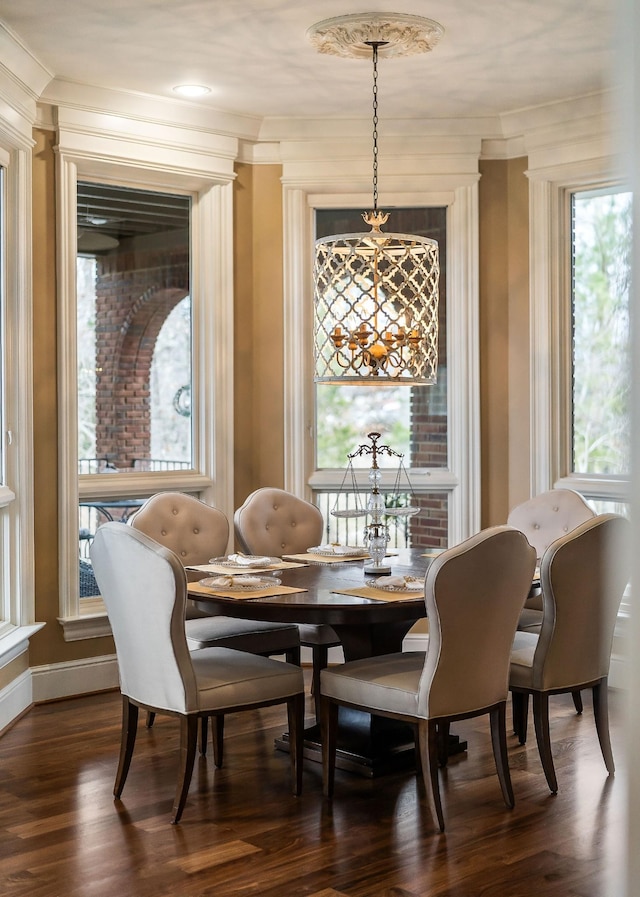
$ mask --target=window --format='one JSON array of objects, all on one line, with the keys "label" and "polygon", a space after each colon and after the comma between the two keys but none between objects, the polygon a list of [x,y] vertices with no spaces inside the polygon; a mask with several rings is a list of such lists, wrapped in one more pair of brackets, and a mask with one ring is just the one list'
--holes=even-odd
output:
[{"label": "window", "polygon": [[[477,172],[452,185],[452,179],[443,178],[441,191],[436,192],[440,176],[430,178],[435,193],[416,191],[413,179],[409,176],[403,199],[410,195],[417,208],[446,210],[446,257],[441,256],[441,267],[446,271],[446,338],[440,342],[448,360],[446,374],[447,395],[441,411],[446,415],[446,459],[430,466],[428,461],[410,469],[412,492],[425,500],[426,512],[412,519],[430,528],[425,538],[433,539],[433,527],[445,508],[439,544],[456,544],[480,528],[480,512],[478,290]],[[289,185],[285,166],[284,208],[285,258],[284,298],[285,488],[316,501],[330,522],[330,495],[339,492],[345,469],[316,467],[315,390],[313,385],[312,256],[317,210],[343,209],[348,194],[348,208],[364,209],[369,197],[352,195],[349,175],[339,166],[339,183],[344,182],[344,194],[306,194],[295,175]],[[402,208],[401,198],[386,197],[387,208]],[[358,473],[366,487],[367,470]],[[469,166],[477,170],[477,159],[469,160]],[[415,544],[434,544],[423,540]]]},{"label": "window", "polygon": [[[556,486],[578,490],[596,511],[629,514],[629,469],[628,424],[629,254],[631,247],[631,195],[613,179],[611,160],[600,158],[583,163],[530,171],[531,287],[531,389],[532,393],[531,496]],[[622,602],[621,619],[628,613],[628,601]]]},{"label": "window", "polygon": [[[446,468],[448,463],[447,428],[446,301],[446,208],[417,208],[413,209],[394,209],[392,214],[393,232],[411,233],[436,239],[440,251],[439,352],[437,382],[435,386],[367,386],[316,384],[315,389],[316,469],[345,468],[347,455],[367,440],[367,434],[373,431],[381,434],[383,442],[402,455],[405,468]],[[406,518],[396,518],[404,522],[402,528],[394,527],[395,541],[399,544],[446,546],[448,529],[448,501],[446,493],[414,498],[423,510],[406,525]],[[363,231],[360,210],[339,210],[316,210],[316,237]],[[320,502],[328,528],[327,537],[331,540],[347,540],[348,520],[331,518],[331,509],[336,499],[336,493],[328,492],[322,495]],[[397,467],[395,456],[381,455],[380,467]],[[354,467],[368,468],[368,457],[354,458]],[[410,496],[388,496],[387,501],[406,501]]]},{"label": "window", "polygon": [[78,250],[77,271],[78,464],[80,473],[97,473],[106,469],[115,471],[184,469],[193,467],[190,401],[192,377],[190,279],[190,197],[98,183],[78,182],[77,203]]},{"label": "window", "polygon": [[630,395],[629,340],[629,306],[631,239],[631,193],[605,189],[575,192],[571,195],[572,271],[572,472],[581,475],[628,476],[630,469],[629,399]]},{"label": "window", "polygon": [[60,452],[59,456],[60,620],[66,641],[108,635],[108,621],[91,574],[89,548],[95,529],[107,520],[126,521],[146,497],[157,492],[175,490],[193,493],[231,514],[233,510],[233,444],[226,435],[233,430],[233,395],[220,373],[232,366],[232,154],[224,139],[217,138],[196,156],[186,148],[184,128],[150,123],[142,138],[134,129],[129,138],[119,118],[105,140],[106,119],[89,111],[81,114],[82,127],[58,119],[61,150],[57,159],[60,326],[58,348],[60,393],[59,414]]},{"label": "window", "polygon": [[[32,295],[30,273],[30,248],[19,239],[30,230],[31,197],[27,190],[25,173],[30,170],[31,129],[22,144],[13,125],[5,129],[4,122],[0,115],[0,538],[3,548],[0,575],[0,665],[4,666],[27,649],[29,638],[45,624],[34,622],[35,598],[33,553],[32,456]],[[23,677],[15,691],[15,707],[28,707],[32,699],[30,678]],[[12,714],[7,718],[0,707],[0,726],[8,724]]]}]

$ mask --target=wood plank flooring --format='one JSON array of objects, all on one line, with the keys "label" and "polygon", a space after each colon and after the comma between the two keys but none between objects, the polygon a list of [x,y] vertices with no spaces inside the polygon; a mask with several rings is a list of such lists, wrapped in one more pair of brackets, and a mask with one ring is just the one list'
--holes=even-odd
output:
[{"label": "wood plank flooring", "polygon": [[619,774],[608,779],[598,746],[589,697],[582,717],[575,714],[570,696],[553,699],[552,735],[560,792],[554,797],[547,791],[532,733],[524,749],[510,734],[509,751],[517,807],[511,812],[504,807],[492,760],[487,719],[460,723],[454,729],[470,742],[468,753],[453,760],[441,777],[447,832],[437,834],[415,776],[409,772],[369,781],[338,770],[333,804],[322,798],[320,767],[306,762],[302,797],[289,793],[288,755],[273,750],[273,739],[284,730],[284,709],[276,708],[232,716],[226,721],[225,768],[215,771],[211,758],[198,759],[182,823],[170,826],[178,743],[176,722],[159,716],[151,732],[141,723],[133,763],[121,802],[114,802],[112,794],[119,744],[120,698],[115,692],[37,706],[0,738],[0,894],[4,897],[219,897],[238,894],[265,897],[513,897],[614,897],[621,893],[625,794],[621,699],[612,695],[612,741]]}]

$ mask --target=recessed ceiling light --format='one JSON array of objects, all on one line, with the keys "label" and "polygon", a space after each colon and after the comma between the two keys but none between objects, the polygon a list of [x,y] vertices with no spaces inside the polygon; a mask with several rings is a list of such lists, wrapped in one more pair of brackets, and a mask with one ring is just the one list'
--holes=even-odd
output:
[{"label": "recessed ceiling light", "polygon": [[173,88],[173,91],[182,96],[193,98],[203,96],[211,92],[210,88],[203,85],[198,85],[188,84],[186,85],[180,85]]}]

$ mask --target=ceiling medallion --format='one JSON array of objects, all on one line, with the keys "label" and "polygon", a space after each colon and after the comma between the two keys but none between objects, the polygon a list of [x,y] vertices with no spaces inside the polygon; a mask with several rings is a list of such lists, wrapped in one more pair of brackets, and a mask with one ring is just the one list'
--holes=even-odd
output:
[{"label": "ceiling medallion", "polygon": [[380,57],[404,56],[415,55],[428,52],[436,46],[444,33],[444,27],[433,20],[415,15],[391,13],[366,13],[341,16],[327,19],[312,26],[307,30],[307,37],[318,52],[348,58],[370,58],[372,42],[378,43]]}]

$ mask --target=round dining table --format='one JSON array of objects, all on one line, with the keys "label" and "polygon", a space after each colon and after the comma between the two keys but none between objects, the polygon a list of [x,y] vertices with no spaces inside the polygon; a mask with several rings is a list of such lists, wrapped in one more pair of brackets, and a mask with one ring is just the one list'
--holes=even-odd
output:
[{"label": "round dining table", "polygon": [[[423,590],[410,597],[389,593],[375,598],[343,593],[363,590],[374,585],[377,576],[367,573],[368,559],[325,562],[321,557],[311,560],[305,557],[304,565],[275,571],[273,575],[286,587],[291,587],[302,591],[251,598],[222,596],[200,584],[189,583],[189,595],[203,610],[212,609],[227,616],[264,621],[316,624],[329,624],[336,632],[340,640],[346,661],[401,651],[404,638],[416,621],[426,615]],[[371,777],[415,764],[414,731],[410,726],[363,712],[340,707],[336,766]],[[387,558],[393,576],[411,576],[423,580],[427,569],[437,552],[424,548],[399,550]],[[320,727],[317,723],[305,730],[305,758],[321,761]],[[288,750],[288,738],[286,733],[275,742],[278,748]],[[450,750],[463,750],[465,746],[454,738],[455,744]],[[298,556],[284,557],[285,562]]]}]

